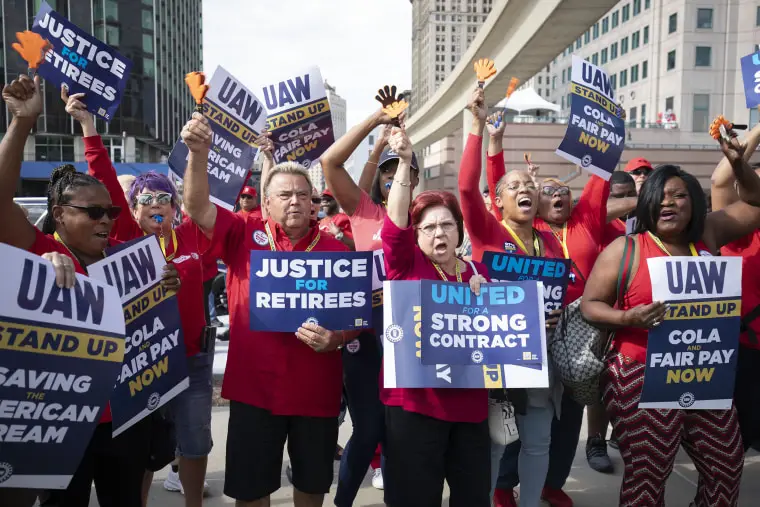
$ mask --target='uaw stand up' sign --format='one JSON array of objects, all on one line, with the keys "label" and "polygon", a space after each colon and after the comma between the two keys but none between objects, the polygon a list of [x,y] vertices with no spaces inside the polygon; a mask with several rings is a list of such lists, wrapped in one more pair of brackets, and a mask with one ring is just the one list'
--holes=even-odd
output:
[{"label": "'uaw stand up' sign", "polygon": [[2,269],[3,289],[0,293],[0,487],[44,489],[65,489],[73,476],[111,395],[124,356],[125,326],[117,289],[78,274],[74,288],[61,290],[56,284],[52,265],[46,259],[0,243],[0,256],[3,260]]},{"label": "'uaw stand up' sign", "polygon": [[670,305],[664,321],[649,331],[644,385],[639,404],[639,408],[702,409],[729,409],[732,404],[740,329],[742,261],[740,257],[662,257],[647,259],[653,291],[653,300],[666,302]]}]

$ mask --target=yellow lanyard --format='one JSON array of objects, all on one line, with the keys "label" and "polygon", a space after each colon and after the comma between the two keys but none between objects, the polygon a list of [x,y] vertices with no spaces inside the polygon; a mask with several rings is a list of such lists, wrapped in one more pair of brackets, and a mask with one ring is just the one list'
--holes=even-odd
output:
[{"label": "yellow lanyard", "polygon": [[[449,281],[446,275],[441,268],[437,263],[433,262],[433,266],[436,270],[443,281]],[[459,261],[457,258],[455,271],[456,275],[457,282],[462,282],[462,279]]]},{"label": "yellow lanyard", "polygon": [[[271,251],[277,251],[276,245],[274,241],[267,221],[265,227]],[[318,231],[317,234],[311,243],[306,249],[305,252],[309,252],[315,247],[318,242],[320,238],[320,234]]]},{"label": "yellow lanyard", "polygon": [[[647,232],[648,234],[657,245],[663,252],[669,256],[673,256],[672,255],[657,236],[648,231]],[[699,256],[699,255],[693,243],[689,243],[689,248],[692,256]]]},{"label": "yellow lanyard", "polygon": [[[519,248],[527,255],[529,254],[528,250],[522,240],[506,222],[505,220],[502,220],[502,224],[512,237],[517,243]],[[537,235],[534,229],[533,234],[534,256],[541,256],[540,249],[540,243]]]},{"label": "yellow lanyard", "polygon": [[552,232],[560,244],[562,248],[565,259],[570,259],[569,252],[567,246],[567,225],[568,224],[564,223],[562,229],[562,236],[561,238],[552,228]]},{"label": "yellow lanyard", "polygon": [[[78,262],[84,271],[87,272],[86,266],[80,261],[79,257],[74,254],[71,250],[65,243],[57,232],[54,232],[54,239],[60,243],[65,247],[72,257],[74,259]],[[104,250],[102,253],[104,258],[107,256]]]},{"label": "yellow lanyard", "polygon": [[159,235],[159,240],[161,249],[167,261],[170,261],[176,256],[178,245],[176,233],[174,229],[171,229],[171,241],[174,246],[173,250],[171,254],[167,256],[166,251],[165,237],[162,232],[160,236]]}]

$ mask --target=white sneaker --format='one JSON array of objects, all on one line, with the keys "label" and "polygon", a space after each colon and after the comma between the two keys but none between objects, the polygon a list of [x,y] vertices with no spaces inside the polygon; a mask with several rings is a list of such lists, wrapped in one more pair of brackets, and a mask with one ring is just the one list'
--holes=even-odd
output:
[{"label": "white sneaker", "polygon": [[373,471],[372,486],[379,490],[384,490],[384,484],[382,472],[382,468],[378,468]]},{"label": "white sneaker", "polygon": [[174,472],[174,471],[170,469],[168,475],[163,484],[164,488],[168,491],[175,492],[180,492],[184,494],[183,491],[178,472]]}]

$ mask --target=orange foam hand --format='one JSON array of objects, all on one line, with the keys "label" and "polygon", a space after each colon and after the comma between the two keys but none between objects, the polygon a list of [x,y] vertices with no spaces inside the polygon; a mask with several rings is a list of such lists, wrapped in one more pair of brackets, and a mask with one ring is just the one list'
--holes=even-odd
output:
[{"label": "orange foam hand", "polygon": [[385,85],[382,89],[379,89],[375,99],[382,104],[382,111],[391,118],[397,118],[402,112],[408,108],[408,103],[403,98],[403,94],[396,97],[397,87]]},{"label": "orange foam hand", "polygon": [[709,134],[713,139],[718,140],[721,136],[720,129],[721,125],[725,127],[726,131],[730,131],[733,127],[733,125],[726,118],[720,115],[711,123],[709,130]]},{"label": "orange foam hand", "polygon": [[34,32],[28,30],[23,32],[17,32],[16,35],[18,42],[12,44],[13,49],[17,51],[23,59],[27,61],[29,69],[37,69],[44,60],[46,52],[53,47],[50,43],[40,35]]},{"label": "orange foam hand", "polygon": [[519,79],[515,77],[512,77],[506,92],[506,98],[509,98],[516,89],[519,83]]},{"label": "orange foam hand", "polygon": [[478,59],[474,64],[474,69],[476,73],[479,82],[484,82],[491,77],[496,74],[497,71],[492,60],[488,59]]},{"label": "orange foam hand", "polygon": [[205,97],[210,87],[205,82],[205,74],[202,72],[191,72],[186,75],[185,81],[190,90],[191,94],[198,105],[202,104]]}]

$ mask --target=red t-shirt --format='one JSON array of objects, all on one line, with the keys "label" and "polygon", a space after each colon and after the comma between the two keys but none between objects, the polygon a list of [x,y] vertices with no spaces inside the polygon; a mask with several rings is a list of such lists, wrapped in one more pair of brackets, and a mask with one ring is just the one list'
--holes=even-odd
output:
[{"label": "red t-shirt", "polygon": [[[53,236],[44,234],[35,227],[36,236],[33,244],[28,251],[33,254],[41,256],[46,253],[55,252],[65,255],[71,258],[74,264],[76,273],[87,276],[87,272],[80,264],[77,258],[73,256],[67,247],[62,243],[56,240]],[[99,423],[107,423],[112,421],[112,416],[109,401],[104,410]],[[112,240],[109,240],[110,247],[117,243]]]},{"label": "red t-shirt", "polygon": [[[550,234],[556,239],[563,257],[574,261],[571,265],[573,276],[569,281],[565,301],[566,305],[582,296],[585,288],[585,283],[589,275],[604,242],[604,234],[606,226],[606,205],[609,195],[610,187],[609,182],[595,175],[591,175],[577,203],[573,208],[566,224],[566,242],[563,249],[563,232],[554,233],[549,224],[539,217],[535,218],[534,225],[537,229]],[[489,188],[492,200],[494,199],[496,182],[506,174],[503,151],[487,158],[487,169]]]},{"label": "red t-shirt", "polygon": [[[383,402],[387,405],[399,406],[408,411],[422,414],[441,420],[455,422],[481,422],[487,417],[488,403],[487,389],[435,389],[431,388],[419,389],[396,388],[393,400]],[[432,263],[417,246],[414,230],[411,226],[401,230],[386,216],[381,233],[387,277],[388,280],[441,280],[440,276]],[[461,275],[462,281],[467,282],[475,274],[469,266]],[[476,268],[481,275],[487,276],[487,268],[483,265],[476,262]],[[456,277],[445,273],[449,281],[457,282]]]},{"label": "red t-shirt", "polygon": [[[166,257],[176,266],[181,283],[177,298],[187,357],[194,356],[200,352],[200,340],[206,323],[204,310],[206,303],[203,290],[203,272],[197,239],[200,233],[192,221],[184,221],[174,229],[177,239],[177,245],[173,244],[171,236],[166,238]],[[121,242],[127,242],[145,235],[139,225],[132,217],[129,206],[100,136],[84,137],[85,154],[88,164],[88,172],[102,182],[109,192],[113,204],[121,206],[123,211],[116,220],[111,233],[111,237]]]},{"label": "red t-shirt", "polygon": [[349,217],[344,213],[338,213],[334,215],[324,217],[319,223],[319,227],[321,231],[331,234],[329,224],[332,223],[336,225],[339,230],[343,232],[346,238],[353,239],[353,235]]},{"label": "red t-shirt", "polygon": [[[273,414],[287,416],[338,417],[342,388],[342,364],[340,351],[318,353],[296,338],[293,333],[277,332],[258,332],[250,330],[249,290],[250,250],[270,250],[263,221],[249,215],[245,216],[217,207],[217,217],[211,241],[202,235],[200,241],[202,249],[212,251],[227,265],[228,295],[230,318],[230,337],[228,357],[222,390],[224,398],[265,409]],[[279,251],[304,251],[319,232],[315,222],[306,236],[293,245],[279,224],[268,218],[269,227]],[[348,251],[345,245],[329,235],[322,234],[312,251]]]},{"label": "red t-shirt", "polygon": [[256,218],[261,219],[262,217],[262,211],[260,206],[258,206],[249,211],[245,211],[241,209],[237,212],[239,214],[244,217],[250,215],[252,218]]},{"label": "red t-shirt", "polygon": [[[760,304],[760,270],[758,266],[760,259],[760,231],[756,230],[752,233],[721,248],[721,254],[725,256],[742,256],[742,261],[742,318]],[[760,343],[753,343],[748,333],[743,331],[740,336],[740,345],[750,348],[760,349]],[[760,341],[760,317],[749,322],[749,328],[753,330]]]},{"label": "red t-shirt", "polygon": [[605,248],[612,242],[619,237],[626,235],[626,224],[623,220],[618,218],[614,220],[607,224],[604,229],[602,243],[600,248],[600,252]]}]

